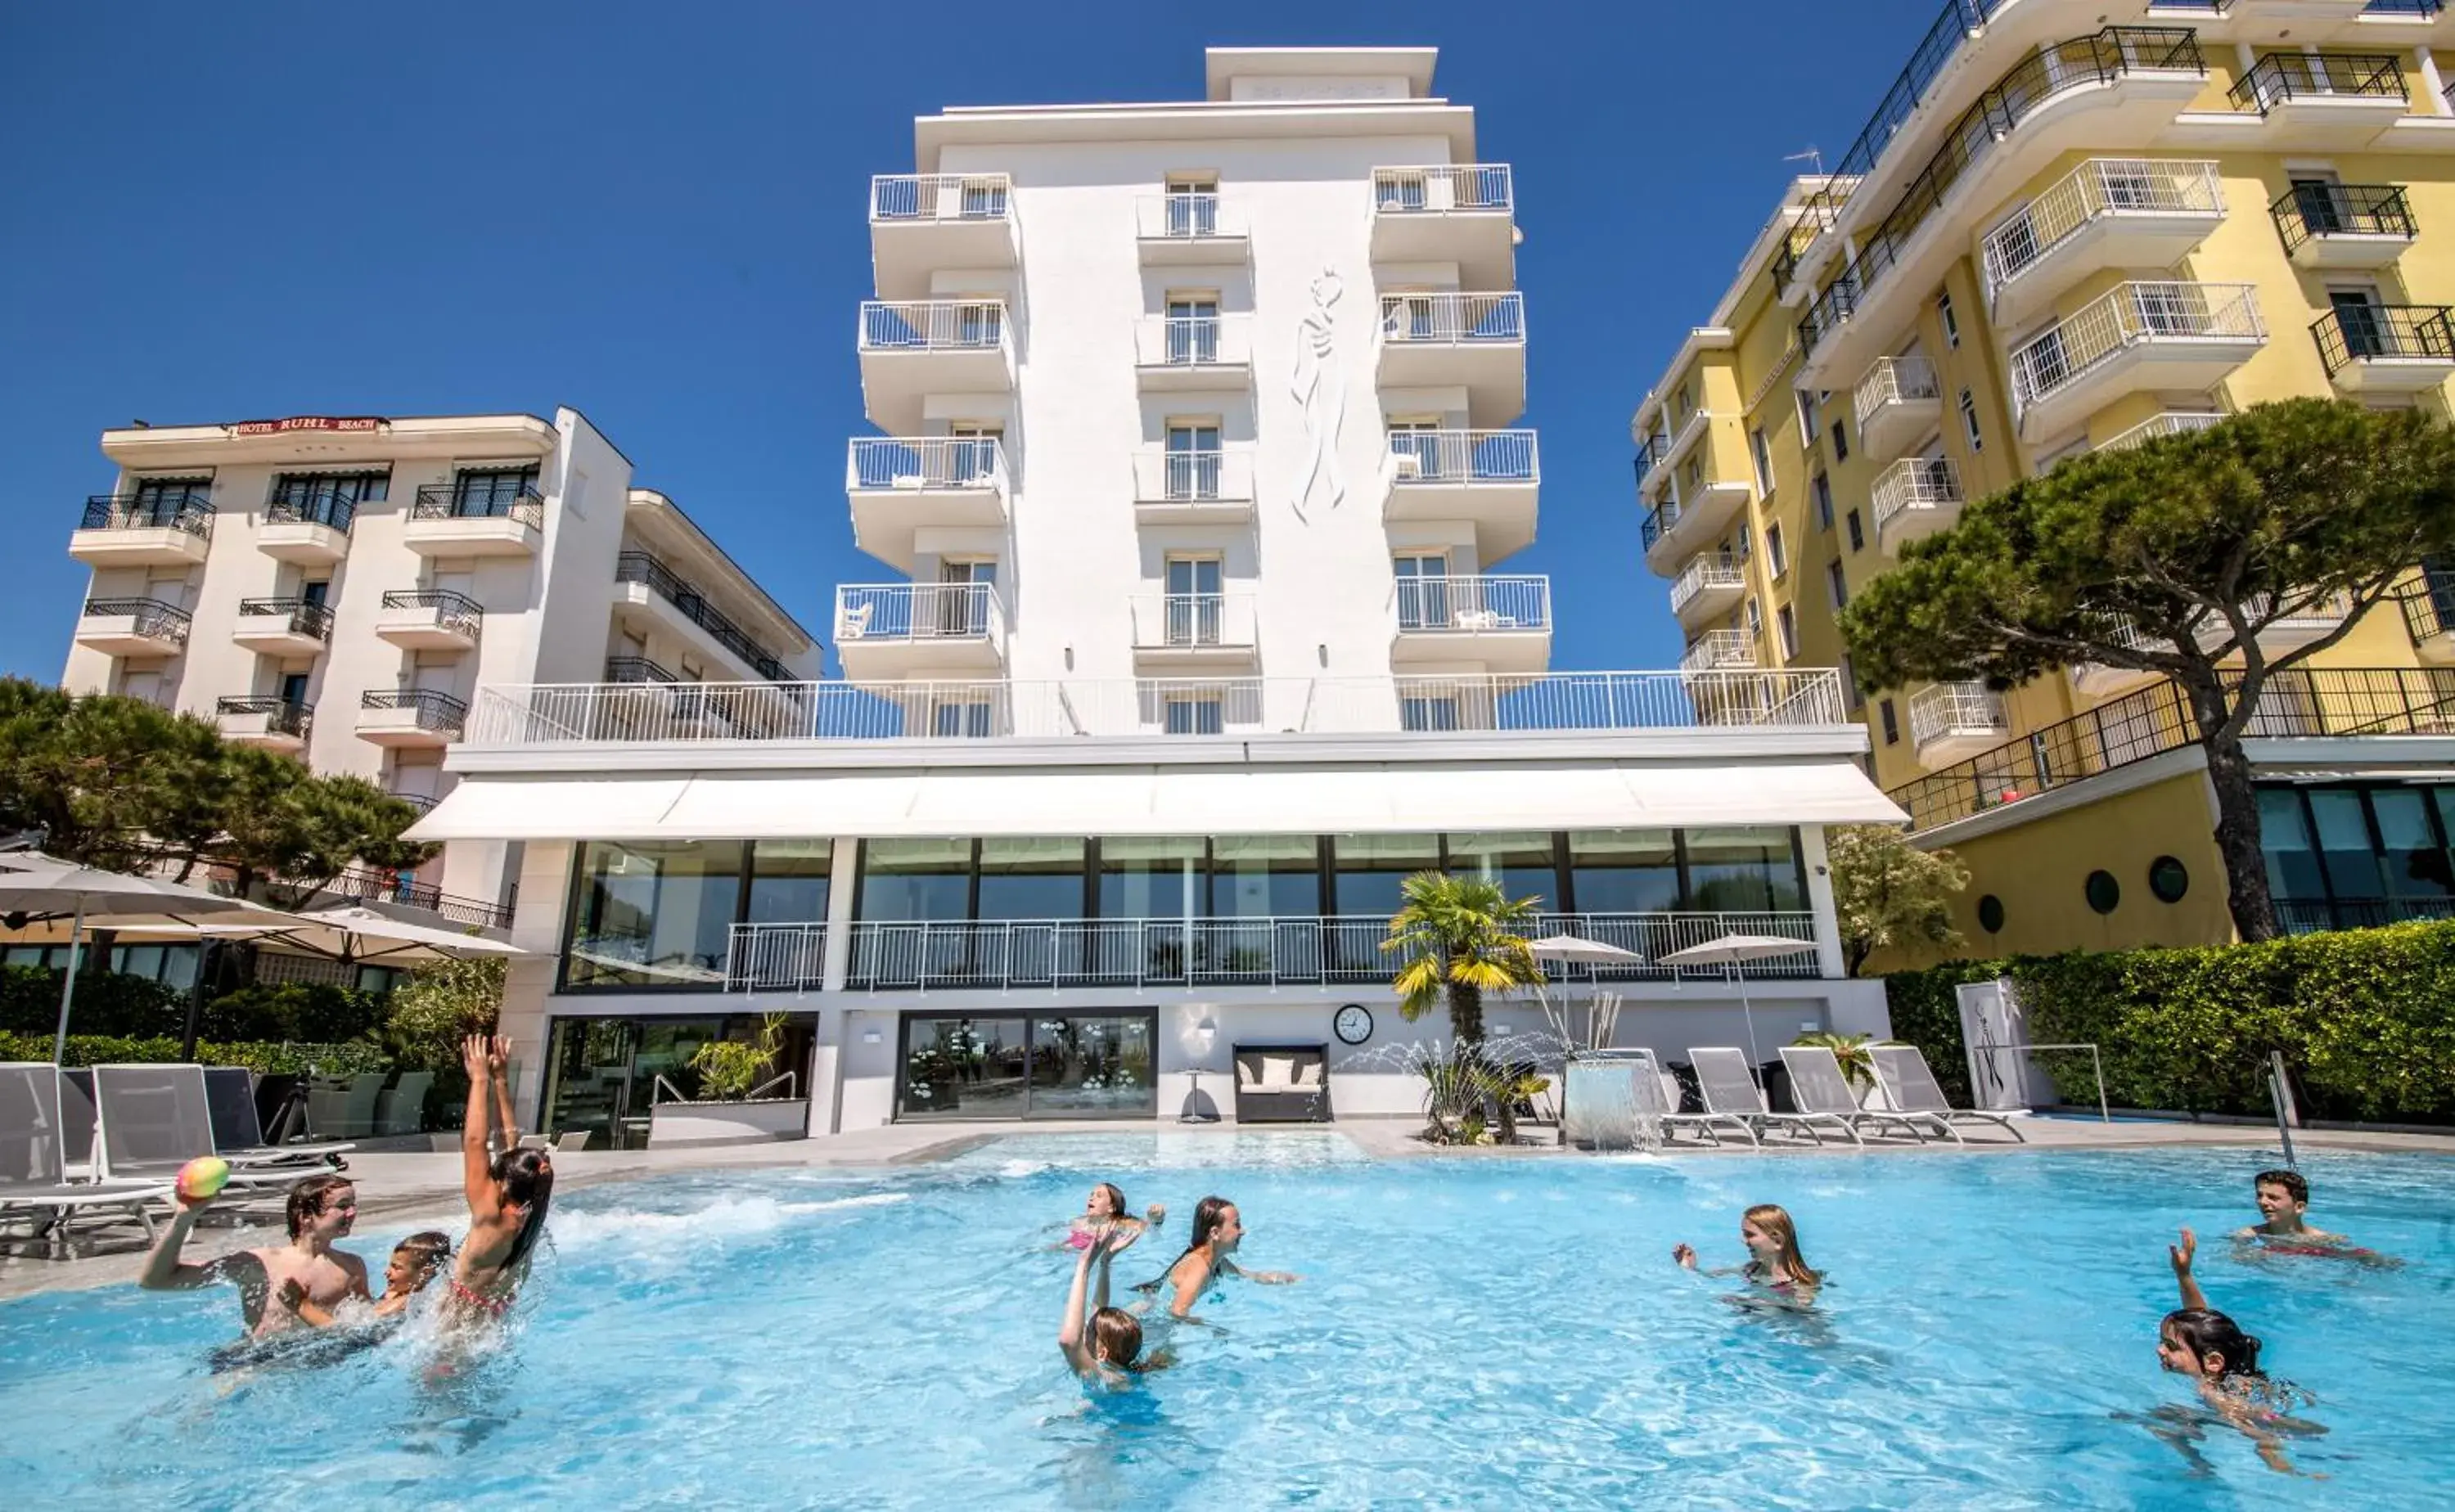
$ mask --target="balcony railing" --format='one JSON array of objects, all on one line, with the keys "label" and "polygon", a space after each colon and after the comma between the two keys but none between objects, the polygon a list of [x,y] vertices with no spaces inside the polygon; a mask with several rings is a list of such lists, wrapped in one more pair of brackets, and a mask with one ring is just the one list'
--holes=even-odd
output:
[{"label": "balcony railing", "polygon": [[921,301],[864,301],[860,308],[859,347],[863,351],[928,352],[933,351],[996,351],[1006,344],[1006,309],[1003,300],[924,300]]},{"label": "balcony railing", "polygon": [[1445,213],[1463,212],[1511,212],[1513,208],[1512,175],[1509,165],[1436,165],[1420,167],[1382,168],[1372,171],[1373,208],[1376,214]]},{"label": "balcony railing", "polygon": [[554,747],[577,743],[723,739],[872,742],[947,739],[1143,738],[1167,732],[1167,697],[1216,693],[1233,710],[1249,710],[1240,734],[1419,734],[1428,737],[1564,731],[1842,726],[1847,718],[1838,674],[1831,669],[1720,670],[1693,666],[1683,671],[1338,677],[1277,677],[680,684],[636,681],[597,684],[491,685],[481,690],[468,728],[471,744],[495,748]]},{"label": "balcony railing", "polygon": [[1248,446],[1194,450],[1146,450],[1133,456],[1137,502],[1196,505],[1220,500],[1250,501],[1253,497],[1252,454]]},{"label": "balcony railing", "polygon": [[1947,457],[1911,457],[1893,463],[1877,475],[1871,493],[1874,520],[1879,537],[1890,521],[1909,511],[1953,509],[1964,501],[1955,464]]},{"label": "balcony railing", "polygon": [[1860,378],[1854,391],[1854,412],[1862,429],[1868,417],[1885,407],[1916,401],[1939,402],[1940,392],[1933,363],[1921,356],[1888,356],[1877,359]]},{"label": "balcony railing", "polygon": [[2095,450],[2109,451],[2128,449],[2163,436],[2205,430],[2222,421],[2225,417],[2222,413],[2193,412],[2166,412],[2154,416],[2111,438]]},{"label": "balcony railing", "polygon": [[649,554],[625,551],[618,555],[616,582],[642,584],[672,604],[683,616],[701,628],[714,639],[769,680],[783,680],[789,674],[773,653],[755,640],[708,602],[702,593]]},{"label": "balcony railing", "polygon": [[323,889],[337,896],[415,907],[464,924],[507,929],[512,923],[513,906],[442,893],[438,887],[418,882],[413,872],[358,867],[344,871]]},{"label": "balcony railing", "polygon": [[[321,641],[329,641],[334,622],[333,611],[325,604],[301,597],[270,597],[241,600],[236,611],[242,621],[274,618],[286,619],[288,632]],[[258,625],[243,624],[239,628],[252,631],[259,629]]]},{"label": "balcony railing", "polygon": [[1389,438],[1395,480],[1400,484],[1530,484],[1538,481],[1536,433],[1530,430],[1456,430],[1452,431],[1392,431]]},{"label": "balcony railing", "polygon": [[1980,247],[1990,305],[2002,288],[2089,226],[2110,216],[2201,214],[2220,219],[2225,210],[2217,164],[2211,160],[2091,159],[2047,189],[2009,220],[1987,234]]},{"label": "balcony railing", "polygon": [[184,492],[92,495],[86,502],[79,530],[178,529],[210,539],[215,518],[208,486]]},{"label": "balcony railing", "polygon": [[192,618],[188,612],[162,600],[141,597],[90,598],[84,602],[82,613],[85,617],[126,617],[132,621],[132,633],[137,636],[167,641],[176,645],[185,645],[191,634]]},{"label": "balcony railing", "polygon": [[2455,583],[2442,578],[2421,578],[2404,585],[2398,591],[2397,597],[2409,636],[2417,648],[2455,632]]},{"label": "balcony railing", "polygon": [[1915,695],[1908,703],[1913,741],[1921,747],[1937,739],[1976,731],[2008,732],[2009,721],[1999,695],[1978,682],[1936,683]]},{"label": "balcony railing", "polygon": [[1463,575],[1455,576],[1401,577],[1396,580],[1396,601],[1399,629],[1405,633],[1480,633],[1550,630],[1549,577],[1538,575]]},{"label": "balcony railing", "polygon": [[836,603],[836,636],[839,642],[954,638],[1004,639],[1003,605],[994,583],[975,582],[839,586]]},{"label": "balcony railing", "polygon": [[2235,110],[2265,114],[2283,103],[2308,98],[2356,98],[2406,99],[2406,90],[2399,58],[2389,53],[2313,53],[2289,51],[2264,53],[2227,92]]},{"label": "balcony railing", "polygon": [[1851,148],[1844,152],[1835,176],[1855,179],[1873,173],[1888,145],[1923,100],[1927,90],[1960,48],[1982,29],[2007,0],[1948,0]]},{"label": "balcony railing", "polygon": [[[1391,971],[1386,917],[1366,915],[1030,920],[862,921],[851,924],[845,987],[854,991],[1006,990],[1238,985],[1387,984]],[[1637,960],[1610,964],[1545,963],[1549,982],[1717,979],[1726,975],[1723,967],[1674,967],[1656,964],[1664,955],[1734,933],[1796,938],[1799,952],[1747,964],[1741,975],[1754,978],[1789,979],[1816,977],[1820,970],[1812,913],[1540,914],[1531,928],[1610,943],[1636,953]],[[729,990],[812,991],[822,986],[828,925],[813,921],[732,925],[725,984]]]},{"label": "balcony railing", "polygon": [[2314,182],[2297,185],[2271,202],[2271,215],[2289,255],[2313,239],[2336,236],[2411,239],[2418,231],[2404,190],[2399,186],[2322,184]]},{"label": "balcony railing", "polygon": [[1701,594],[1715,590],[1743,591],[1746,585],[1745,562],[1731,553],[1706,553],[1693,558],[1674,582],[1671,594],[1671,605],[1674,615]]},{"label": "balcony railing", "polygon": [[[1910,815],[1913,829],[1929,829],[2198,742],[2200,731],[2186,697],[2177,686],[2167,681],[2105,704],[1896,788],[1887,794]],[[2455,733],[2455,669],[2296,669],[2271,674],[2243,735],[2247,737]],[[2240,673],[2220,671],[2228,687],[2238,687]]]},{"label": "balcony railing", "polygon": [[1680,516],[1680,511],[1675,500],[1667,500],[1647,513],[1640,524],[1641,551],[1650,553],[1655,543],[1675,527]]},{"label": "balcony railing", "polygon": [[469,708],[465,701],[437,690],[415,688],[397,688],[387,690],[368,690],[361,695],[360,707],[367,710],[414,710],[417,728],[458,736],[465,727]]},{"label": "balcony railing", "polygon": [[871,178],[870,217],[873,222],[905,223],[938,220],[1003,220],[1010,214],[1011,182],[1005,173],[880,175]]},{"label": "balcony railing", "polygon": [[1526,338],[1522,294],[1512,292],[1421,292],[1389,293],[1381,296],[1381,339],[1387,343],[1422,343],[1426,344],[1522,343]]},{"label": "balcony railing", "polygon": [[1005,492],[1008,482],[1004,447],[995,436],[942,436],[938,437],[860,437],[848,444],[847,491],[987,489]]},{"label": "balcony railing", "polygon": [[1136,235],[1146,241],[1192,242],[1234,240],[1247,234],[1242,215],[1233,204],[1224,204],[1216,192],[1187,192],[1139,197],[1136,202]]},{"label": "balcony railing", "polygon": [[673,673],[655,660],[642,656],[617,656],[606,659],[605,671],[607,683],[617,685],[640,684],[644,683],[672,684],[680,681]]},{"label": "balcony railing", "polygon": [[1679,663],[1684,672],[1708,673],[1755,668],[1757,663],[1756,635],[1747,631],[1724,628],[1707,631],[1689,644]]},{"label": "balcony railing", "polygon": [[217,698],[215,705],[216,716],[264,716],[266,734],[289,736],[304,741],[311,733],[314,705],[287,700],[277,696],[233,696]]},{"label": "balcony railing", "polygon": [[1135,595],[1130,601],[1134,647],[1139,650],[1188,650],[1204,648],[1242,648],[1256,645],[1254,595],[1240,592],[1190,592]]},{"label": "balcony railing", "polygon": [[325,526],[343,534],[349,533],[353,527],[357,501],[354,498],[329,494],[304,498],[276,498],[266,503],[262,518],[268,523],[302,523]]},{"label": "balcony railing", "polygon": [[2450,308],[2444,306],[2368,305],[2336,307],[2310,327],[2329,377],[2349,364],[2376,360],[2455,362],[2455,328],[2450,327]]},{"label": "balcony railing", "polygon": [[476,600],[458,593],[443,590],[386,591],[381,596],[380,607],[385,610],[430,611],[438,629],[474,637],[480,634],[484,611]]},{"label": "balcony railing", "polygon": [[2163,341],[2222,339],[2262,340],[2265,334],[2252,285],[2179,282],[2135,282],[2122,284],[2010,353],[2016,408],[2023,412],[2133,347]]},{"label": "balcony railing", "polygon": [[1249,315],[1239,312],[1190,316],[1146,316],[1136,330],[1137,365],[1146,368],[1241,368],[1250,365]]},{"label": "balcony railing", "polygon": [[1669,448],[1667,439],[1657,433],[1647,435],[1637,446],[1633,461],[1634,482],[1641,497],[1649,476],[1667,459]]},{"label": "balcony railing", "polygon": [[490,487],[464,487],[457,483],[435,483],[417,488],[410,514],[411,520],[507,517],[538,530],[543,529],[545,497],[531,484],[513,489]]}]

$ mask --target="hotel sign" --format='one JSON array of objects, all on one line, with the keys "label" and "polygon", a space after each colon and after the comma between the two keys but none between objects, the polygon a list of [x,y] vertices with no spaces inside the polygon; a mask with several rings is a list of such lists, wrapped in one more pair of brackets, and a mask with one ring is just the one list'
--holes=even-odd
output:
[{"label": "hotel sign", "polygon": [[385,429],[389,422],[379,417],[293,416],[285,418],[240,422],[226,428],[233,436],[256,436],[301,432],[375,433]]}]

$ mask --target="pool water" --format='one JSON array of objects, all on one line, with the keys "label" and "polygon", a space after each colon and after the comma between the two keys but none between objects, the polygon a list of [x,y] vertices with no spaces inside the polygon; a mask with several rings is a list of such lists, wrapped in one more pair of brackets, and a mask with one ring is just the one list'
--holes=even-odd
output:
[{"label": "pool water", "polygon": [[[474,1370],[440,1378],[421,1329],[336,1362],[213,1376],[207,1358],[236,1330],[231,1293],[149,1295],[128,1287],[34,1297],[0,1306],[0,1480],[17,1505],[355,1506],[1613,1507],[2435,1506],[2455,1470],[2455,1397],[2444,1358],[2455,1335],[2455,1161],[2421,1157],[2312,1158],[2313,1220],[2410,1261],[2393,1272],[2308,1260],[2241,1262],[2220,1236],[2252,1218],[2250,1152],[1371,1161],[1328,1132],[1280,1138],[1146,1135],[1004,1139],[942,1165],[877,1172],[699,1173],[567,1193],[505,1348]],[[1159,1274],[1206,1192],[1240,1203],[1246,1265],[1302,1272],[1293,1287],[1231,1282],[1200,1311],[1218,1327],[1176,1331],[1177,1366],[1111,1394],[1078,1385],[1053,1347],[1072,1254],[1046,1248],[1095,1179],[1171,1208],[1168,1225],[1116,1262],[1120,1282]],[[2163,1246],[2185,1222],[2203,1235],[2200,1271],[2214,1302],[2265,1339],[2269,1367],[2315,1393],[2325,1436],[2288,1447],[2312,1481],[2268,1471],[2241,1434],[2197,1427],[2187,1385],[2157,1369],[2154,1333],[2175,1294]],[[1788,1205],[1829,1284],[1813,1319],[1741,1313],[1667,1257],[1685,1239],[1712,1264],[1736,1262],[1738,1210],[1758,1200]],[[395,1230],[369,1230],[358,1246],[378,1266]]]}]

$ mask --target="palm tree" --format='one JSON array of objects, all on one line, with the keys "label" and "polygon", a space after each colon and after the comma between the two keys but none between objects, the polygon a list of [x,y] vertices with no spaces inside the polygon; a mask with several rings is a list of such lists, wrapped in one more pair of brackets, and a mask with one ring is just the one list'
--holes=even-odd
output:
[{"label": "palm tree", "polygon": [[1532,923],[1539,898],[1510,899],[1497,882],[1424,871],[1402,881],[1403,907],[1392,918],[1382,949],[1400,958],[1402,963],[1392,982],[1403,1017],[1412,1022],[1445,997],[1454,1037],[1461,1045],[1478,1045],[1483,1038],[1483,996],[1540,982],[1541,976],[1522,931]]}]

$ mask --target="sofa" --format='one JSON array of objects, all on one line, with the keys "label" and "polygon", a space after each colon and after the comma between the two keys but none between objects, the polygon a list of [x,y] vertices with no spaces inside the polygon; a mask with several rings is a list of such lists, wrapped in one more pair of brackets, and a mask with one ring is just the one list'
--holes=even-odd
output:
[{"label": "sofa", "polygon": [[1332,1117],[1326,1044],[1237,1044],[1232,1051],[1235,1079],[1235,1115],[1239,1123],[1275,1121],[1329,1121]]}]

